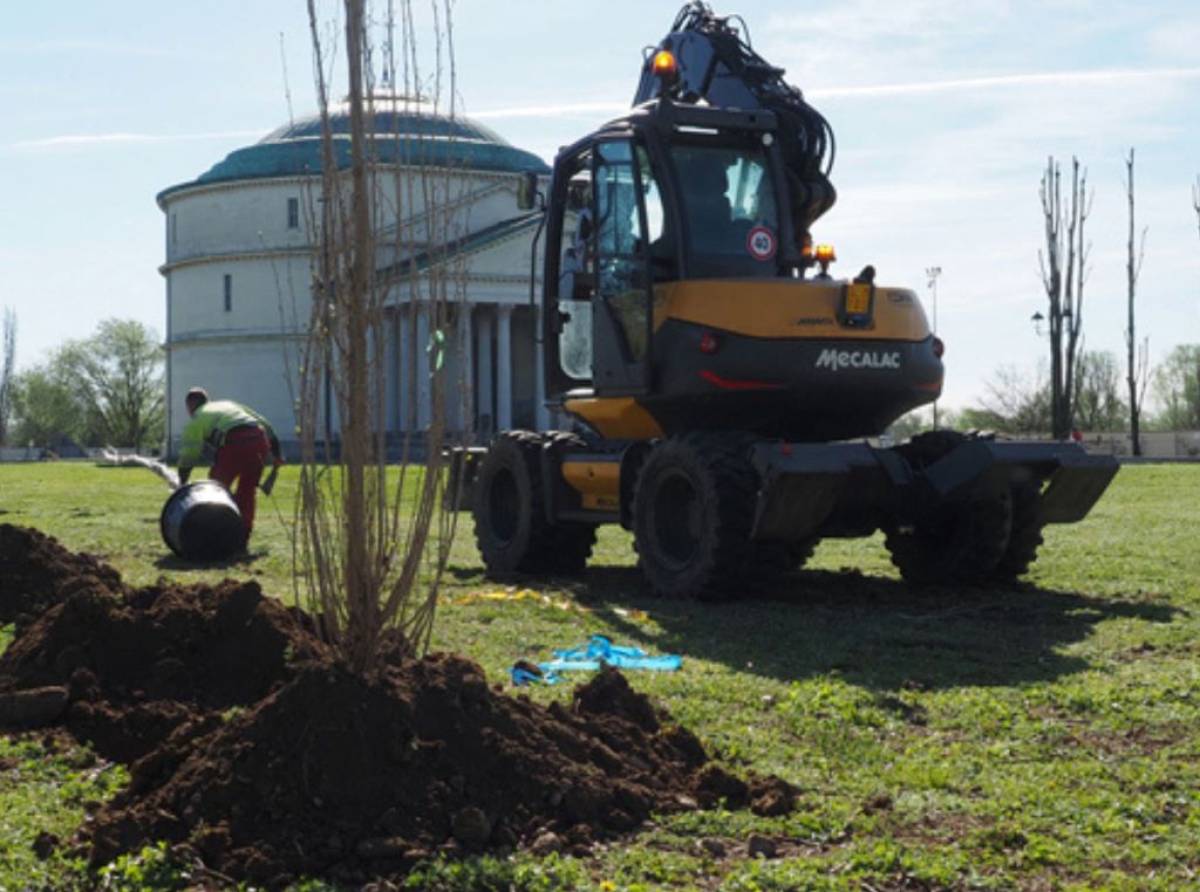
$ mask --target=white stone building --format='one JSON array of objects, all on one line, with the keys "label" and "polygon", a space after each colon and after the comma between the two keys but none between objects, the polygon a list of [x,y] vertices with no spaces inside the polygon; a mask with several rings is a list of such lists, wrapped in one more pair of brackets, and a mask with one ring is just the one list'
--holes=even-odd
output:
[{"label": "white stone building", "polygon": [[[315,253],[320,246],[321,122],[315,117],[281,127],[257,143],[235,151],[198,178],[163,190],[156,198],[166,217],[166,261],[160,269],[166,281],[167,449],[173,456],[187,417],[183,398],[191,386],[204,386],[214,398],[231,398],[255,408],[270,420],[287,449],[296,439],[293,405],[298,347],[308,320]],[[540,214],[518,208],[518,191],[526,172],[549,174],[545,162],[468,119],[448,119],[400,107],[375,113],[377,195],[402,197],[378,202],[385,233],[376,261],[378,269],[394,269],[397,261],[423,267],[430,252],[465,275],[466,301],[455,311],[454,337],[446,339],[450,390],[462,395],[447,406],[449,427],[485,435],[504,428],[547,426],[529,296],[530,251]],[[430,419],[428,376],[417,371],[408,345],[429,343],[428,315],[402,295],[391,295],[386,352],[387,404],[383,421],[389,434],[422,431]],[[417,244],[415,257],[395,257],[396,203],[404,207],[399,224],[423,231],[422,183],[434,181],[454,197],[453,234],[444,245]],[[342,109],[331,116],[338,165],[345,167],[349,156],[349,115]]]}]

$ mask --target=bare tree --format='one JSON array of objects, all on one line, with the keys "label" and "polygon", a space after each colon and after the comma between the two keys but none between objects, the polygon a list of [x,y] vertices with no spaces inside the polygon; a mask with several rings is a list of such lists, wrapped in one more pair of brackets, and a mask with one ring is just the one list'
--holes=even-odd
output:
[{"label": "bare tree", "polygon": [[[374,92],[373,60],[377,60],[363,0],[343,0],[348,89],[349,159],[340,166],[331,124],[327,61],[313,0],[308,7],[323,138],[320,205],[321,246],[315,261],[312,313],[301,365],[298,416],[302,454],[297,535],[298,583],[324,634],[356,671],[370,671],[389,636],[405,655],[420,655],[428,646],[441,575],[448,560],[457,514],[442,510],[445,480],[441,456],[446,434],[445,353],[456,297],[462,298],[464,278],[451,257],[456,222],[447,167],[422,164],[420,144],[390,168],[382,162],[374,120],[379,104],[392,113],[417,111],[416,95],[427,89],[436,115],[442,94],[450,95],[450,118],[456,111],[450,0],[434,3],[434,65],[431,79],[421,80],[411,2],[388,2],[383,96]],[[409,384],[419,375],[430,380],[430,418],[423,440],[424,467],[409,462],[414,453],[405,441],[400,468],[388,468],[384,417],[387,379],[385,360],[390,315],[402,301],[410,312]],[[338,443],[322,442],[323,411],[336,408]],[[383,271],[376,266],[390,232],[392,263]],[[416,343],[417,317],[428,323],[429,345]],[[396,93],[398,49],[405,93]],[[389,199],[394,220],[389,229],[383,216]],[[401,33],[397,48],[394,31],[398,7]],[[384,188],[387,173],[395,187],[390,196]]]},{"label": "bare tree", "polygon": [[1197,214],[1198,229],[1200,226],[1200,174],[1197,177],[1197,182],[1193,188],[1193,207]]},{"label": "bare tree", "polygon": [[1155,389],[1159,402],[1163,409],[1156,423],[1167,430],[1200,430],[1200,344],[1181,344],[1176,346],[1157,368],[1155,372]]},{"label": "bare tree", "polygon": [[1080,349],[1083,318],[1082,309],[1090,246],[1085,239],[1085,225],[1091,209],[1093,194],[1087,189],[1087,173],[1073,156],[1070,191],[1064,203],[1060,165],[1050,156],[1040,187],[1046,242],[1044,251],[1039,251],[1039,265],[1044,288],[1047,295],[1050,350],[1050,410],[1052,435],[1059,439],[1067,437],[1073,428],[1073,405],[1075,368]]},{"label": "bare tree", "polygon": [[1136,239],[1134,162],[1135,154],[1132,147],[1126,160],[1126,185],[1129,214],[1127,249],[1127,327],[1125,331],[1127,354],[1126,378],[1128,389],[1128,402],[1132,451],[1135,456],[1141,455],[1140,432],[1140,422],[1142,403],[1149,377],[1148,338],[1138,341],[1136,334],[1135,306],[1137,281],[1142,267],[1147,229],[1142,229],[1140,239]]},{"label": "bare tree", "polygon": [[13,391],[15,380],[15,368],[17,321],[14,311],[6,307],[3,314],[2,328],[0,328],[0,446],[7,445],[9,433],[9,421],[12,414],[13,402]]},{"label": "bare tree", "polygon": [[998,367],[986,384],[986,391],[978,406],[964,409],[959,422],[967,427],[992,429],[1008,433],[1039,433],[1048,431],[1051,425],[1050,388],[1043,378],[1044,368],[1040,368],[1032,381],[1013,365]]},{"label": "bare tree", "polygon": [[1080,354],[1077,369],[1074,400],[1075,422],[1079,429],[1087,431],[1108,431],[1121,429],[1126,413],[1125,403],[1121,398],[1121,376],[1119,359],[1115,354],[1105,351],[1085,351]]}]

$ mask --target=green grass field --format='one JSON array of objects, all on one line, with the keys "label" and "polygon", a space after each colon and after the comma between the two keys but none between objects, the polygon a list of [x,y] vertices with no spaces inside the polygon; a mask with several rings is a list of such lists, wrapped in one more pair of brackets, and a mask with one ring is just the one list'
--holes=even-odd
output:
[{"label": "green grass field", "polygon": [[[483,579],[466,514],[446,581],[434,646],[466,653],[500,681],[516,658],[547,659],[552,647],[578,644],[594,633],[686,658],[682,672],[631,678],[703,738],[712,751],[735,769],[777,773],[802,788],[796,812],[773,820],[725,810],[671,816],[588,859],[518,857],[433,865],[411,879],[412,888],[497,889],[972,889],[1200,890],[1200,466],[1128,466],[1085,523],[1048,529],[1042,556],[1024,587],[986,590],[911,589],[899,582],[879,539],[821,544],[807,572],[737,603],[710,605],[647,598],[625,532],[605,530],[589,572],[580,580],[527,584],[547,598],[480,599],[470,595],[506,590]],[[101,554],[137,585],[165,576],[184,581],[253,576],[270,593],[291,601],[289,534],[295,476],[284,476],[274,498],[260,500],[260,521],[249,559],[223,568],[189,569],[168,556],[156,524],[167,489],[144,470],[52,464],[0,467],[0,521],[39,527],[71,548]],[[46,862],[35,858],[31,843],[43,830],[67,838],[91,804],[113,793],[125,773],[64,742],[34,737],[0,739],[0,890],[94,886],[64,847]],[[160,853],[150,852],[108,871],[107,888],[172,888],[183,880]],[[752,833],[776,842],[777,858],[747,857],[745,844]],[[542,700],[569,698],[563,686],[533,692]]]}]

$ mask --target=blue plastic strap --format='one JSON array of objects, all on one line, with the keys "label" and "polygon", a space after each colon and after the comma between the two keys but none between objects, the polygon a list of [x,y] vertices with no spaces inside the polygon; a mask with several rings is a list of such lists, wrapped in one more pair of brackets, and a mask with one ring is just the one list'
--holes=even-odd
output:
[{"label": "blue plastic strap", "polygon": [[615,646],[606,636],[594,635],[584,646],[568,649],[557,649],[553,651],[555,659],[538,665],[544,672],[577,671],[595,671],[605,665],[628,669],[639,669],[655,671],[678,671],[681,667],[683,658],[679,655],[649,655],[640,648],[631,646]]}]

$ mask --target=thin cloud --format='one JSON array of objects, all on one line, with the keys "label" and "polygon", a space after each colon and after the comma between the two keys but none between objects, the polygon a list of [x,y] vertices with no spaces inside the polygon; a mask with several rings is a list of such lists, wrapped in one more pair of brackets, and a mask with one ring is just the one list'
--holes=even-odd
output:
[{"label": "thin cloud", "polygon": [[22,43],[15,41],[0,41],[0,48],[9,53],[30,54],[90,53],[140,57],[164,57],[177,55],[176,51],[156,46],[114,43],[87,39],[75,39],[70,38],[28,43]]},{"label": "thin cloud", "polygon": [[556,105],[530,106],[488,110],[472,113],[468,117],[479,120],[488,119],[537,118],[598,114],[618,114],[629,109],[629,104],[614,102],[592,102]]},{"label": "thin cloud", "polygon": [[[804,91],[811,98],[845,98],[908,95],[937,92],[983,90],[1035,86],[1108,83],[1130,83],[1149,80],[1182,80],[1200,78],[1200,67],[1157,69],[1110,69],[1031,73],[890,84],[816,88]],[[593,102],[555,105],[523,106],[479,111],[469,114],[472,119],[552,118],[589,114],[618,114],[628,110],[629,105],[618,102]]]},{"label": "thin cloud", "polygon": [[74,134],[19,141],[8,145],[10,149],[35,149],[96,146],[100,145],[160,143],[228,139],[242,139],[263,136],[263,130],[242,130],[187,134],[155,134],[128,132],[121,132],[97,134]]},{"label": "thin cloud", "polygon": [[1124,83],[1148,80],[1180,80],[1200,77],[1200,67],[1145,70],[1133,69],[1090,70],[1019,74],[910,83],[820,88],[805,91],[809,95],[817,98],[901,95],[963,90],[976,90],[1011,87],[1108,83]]}]

